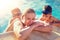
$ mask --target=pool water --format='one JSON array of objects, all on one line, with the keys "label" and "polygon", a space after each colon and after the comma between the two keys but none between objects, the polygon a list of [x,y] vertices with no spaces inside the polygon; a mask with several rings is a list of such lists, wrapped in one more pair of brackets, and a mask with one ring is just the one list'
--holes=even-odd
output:
[{"label": "pool water", "polygon": [[[33,8],[35,11],[38,19],[41,16],[42,12],[41,11],[42,11],[44,5],[51,5],[53,9],[53,11],[52,14],[55,17],[60,20],[60,0],[25,0],[22,5],[21,8],[22,12],[25,8]],[[6,16],[6,18],[2,18],[2,19],[0,19],[0,33],[2,33],[6,29],[7,25],[10,18],[7,18],[7,17],[9,17],[9,14]],[[7,19],[6,18],[7,18]]]}]

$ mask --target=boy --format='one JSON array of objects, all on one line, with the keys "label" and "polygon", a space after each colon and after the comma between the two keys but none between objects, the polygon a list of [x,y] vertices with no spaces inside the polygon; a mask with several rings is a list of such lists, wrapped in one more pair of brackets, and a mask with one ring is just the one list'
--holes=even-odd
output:
[{"label": "boy", "polygon": [[41,20],[51,24],[54,26],[58,26],[57,27],[59,26],[60,28],[60,20],[59,20],[52,16],[52,7],[49,5],[45,5],[44,10],[41,12],[43,13],[41,18],[38,20]]},{"label": "boy", "polygon": [[9,32],[13,30],[13,24],[15,19],[18,18],[20,19],[21,13],[20,9],[18,8],[14,8],[12,11],[12,18],[9,22],[8,26],[4,32]]}]

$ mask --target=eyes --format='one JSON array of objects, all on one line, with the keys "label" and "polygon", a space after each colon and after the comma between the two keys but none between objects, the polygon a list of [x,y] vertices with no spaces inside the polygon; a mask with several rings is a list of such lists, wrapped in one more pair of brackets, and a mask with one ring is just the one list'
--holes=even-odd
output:
[{"label": "eyes", "polygon": [[35,20],[35,18],[27,18],[27,20]]},{"label": "eyes", "polygon": [[50,17],[48,18],[52,17],[50,15],[46,15],[45,17]]},{"label": "eyes", "polygon": [[35,20],[35,18],[31,19],[34,20]]},{"label": "eyes", "polygon": [[27,20],[30,20],[30,18],[27,18]]}]

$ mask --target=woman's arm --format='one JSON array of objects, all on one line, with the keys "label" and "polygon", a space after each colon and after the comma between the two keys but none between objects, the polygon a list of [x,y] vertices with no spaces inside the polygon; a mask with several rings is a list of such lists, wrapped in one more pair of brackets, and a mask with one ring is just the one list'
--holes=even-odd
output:
[{"label": "woman's arm", "polygon": [[28,37],[35,27],[36,27],[40,24],[35,24],[25,28],[22,28],[22,24],[18,21],[15,21],[14,26],[14,32],[17,38],[21,39],[19,40],[24,40]]}]

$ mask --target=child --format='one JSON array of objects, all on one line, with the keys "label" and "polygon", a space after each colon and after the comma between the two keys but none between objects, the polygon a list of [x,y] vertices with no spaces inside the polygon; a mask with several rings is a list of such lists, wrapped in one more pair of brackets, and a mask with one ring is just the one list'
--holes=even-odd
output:
[{"label": "child", "polygon": [[21,13],[20,9],[18,8],[16,8],[12,10],[12,18],[9,22],[8,26],[4,32],[9,32],[13,30],[13,24],[15,19],[18,18],[20,19]]},{"label": "child", "polygon": [[60,20],[59,20],[52,16],[52,7],[49,5],[45,5],[44,10],[41,12],[43,13],[42,16],[39,20],[41,20],[51,24],[54,26],[58,26],[56,27],[60,26]]}]

